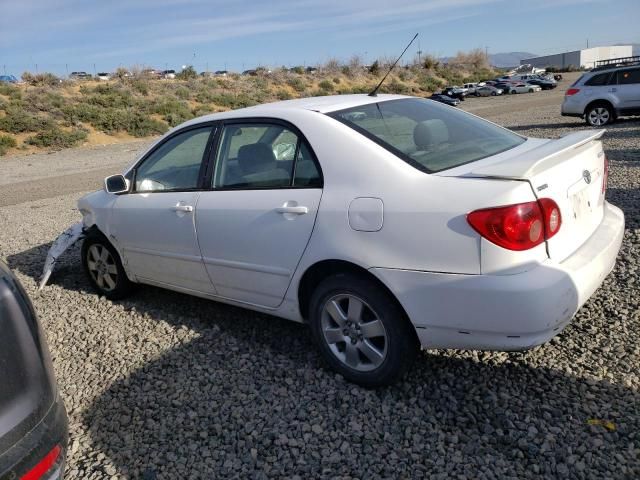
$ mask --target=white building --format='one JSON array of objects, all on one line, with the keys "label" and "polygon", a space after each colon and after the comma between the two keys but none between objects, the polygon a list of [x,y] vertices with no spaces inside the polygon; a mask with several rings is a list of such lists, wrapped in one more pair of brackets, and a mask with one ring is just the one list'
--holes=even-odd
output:
[{"label": "white building", "polygon": [[525,59],[520,61],[521,65],[530,64],[535,67],[545,68],[549,67],[553,67],[561,69],[567,68],[570,66],[577,67],[594,68],[597,61],[618,58],[628,57],[632,56],[632,45],[619,45],[617,46],[609,46],[589,48],[580,50]]}]

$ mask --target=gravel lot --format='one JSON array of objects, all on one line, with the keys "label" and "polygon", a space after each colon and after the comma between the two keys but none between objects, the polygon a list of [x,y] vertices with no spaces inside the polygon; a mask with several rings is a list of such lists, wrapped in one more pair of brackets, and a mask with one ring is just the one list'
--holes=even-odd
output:
[{"label": "gravel lot", "polygon": [[[391,388],[372,391],[358,388],[325,369],[305,327],[286,321],[150,287],[124,302],[111,303],[90,292],[80,265],[78,247],[65,255],[48,288],[37,293],[36,282],[50,242],[80,215],[74,210],[76,199],[109,172],[129,163],[142,143],[0,159],[0,254],[16,271],[31,296],[48,336],[59,384],[69,412],[71,436],[67,478],[320,478],[628,478],[640,478],[640,327],[638,275],[640,251],[640,120],[626,120],[611,126],[603,142],[613,165],[607,197],[626,212],[627,231],[617,267],[564,333],[545,346],[520,354],[449,351],[425,351],[405,381]],[[469,99],[463,108],[530,136],[555,137],[587,126],[578,120],[560,117],[558,109],[566,82],[556,91],[497,98]],[[589,425],[591,419],[613,422],[611,430],[600,424]]]}]

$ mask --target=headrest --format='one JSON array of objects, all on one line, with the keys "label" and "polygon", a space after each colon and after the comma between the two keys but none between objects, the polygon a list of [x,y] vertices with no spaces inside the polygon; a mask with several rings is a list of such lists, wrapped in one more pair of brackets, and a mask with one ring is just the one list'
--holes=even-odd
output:
[{"label": "headrest", "polygon": [[255,143],[240,147],[237,158],[239,166],[244,174],[249,174],[264,170],[276,161],[274,153],[269,145],[262,143]]},{"label": "headrest", "polygon": [[431,119],[419,123],[415,126],[413,135],[414,137],[414,142],[419,149],[424,149],[449,141],[449,136],[448,129],[445,123],[439,119]]}]

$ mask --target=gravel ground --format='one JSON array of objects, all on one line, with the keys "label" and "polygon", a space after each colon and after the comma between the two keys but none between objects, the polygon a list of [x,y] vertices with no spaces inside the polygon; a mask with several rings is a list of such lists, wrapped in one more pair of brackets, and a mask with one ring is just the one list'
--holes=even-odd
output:
[{"label": "gravel ground", "polygon": [[[372,391],[358,388],[325,369],[304,326],[204,300],[146,287],[126,302],[109,302],[91,293],[82,272],[77,247],[65,255],[51,283],[42,293],[36,291],[36,281],[49,244],[63,228],[80,218],[74,208],[78,193],[63,194],[16,159],[0,160],[0,179],[11,169],[26,184],[39,185],[36,200],[20,201],[11,197],[11,185],[0,186],[0,226],[0,252],[25,284],[47,333],[60,388],[69,412],[71,434],[67,478],[321,478],[628,478],[640,478],[640,327],[638,275],[640,248],[640,120],[626,120],[612,126],[603,141],[612,163],[608,199],[625,210],[628,227],[616,269],[563,333],[548,344],[525,353],[492,353],[430,350],[422,354],[408,378],[394,387]],[[584,127],[578,120],[559,117],[560,91],[493,99],[470,99],[463,108],[532,136],[553,137]],[[69,155],[96,158],[119,151],[107,148],[60,153],[60,163]],[[98,160],[85,168],[92,176],[106,169]],[[68,188],[84,189],[84,180],[73,177]],[[589,420],[612,422],[611,430]],[[21,159],[39,162],[39,155]],[[119,168],[119,160],[105,167]]]}]

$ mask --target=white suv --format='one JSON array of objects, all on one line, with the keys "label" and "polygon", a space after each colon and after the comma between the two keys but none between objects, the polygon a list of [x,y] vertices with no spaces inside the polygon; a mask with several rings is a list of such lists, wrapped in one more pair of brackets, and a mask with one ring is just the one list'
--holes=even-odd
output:
[{"label": "white suv", "polygon": [[638,62],[633,66],[597,68],[584,74],[566,91],[561,110],[562,116],[574,116],[584,118],[589,125],[599,127],[612,122],[619,116],[629,116],[640,115],[640,56]]}]

